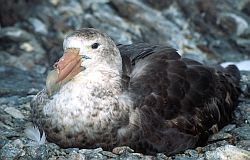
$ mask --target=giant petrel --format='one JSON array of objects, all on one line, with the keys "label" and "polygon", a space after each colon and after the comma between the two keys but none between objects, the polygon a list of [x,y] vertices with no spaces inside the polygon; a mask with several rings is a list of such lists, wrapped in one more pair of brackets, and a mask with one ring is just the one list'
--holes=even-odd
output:
[{"label": "giant petrel", "polygon": [[240,94],[239,85],[240,74],[238,68],[232,65],[226,68],[206,66],[196,61],[181,57],[173,47],[141,43],[128,45],[116,45],[108,35],[98,30],[90,28],[85,28],[73,32],[66,36],[63,44],[64,50],[64,55],[55,65],[55,69],[49,73],[47,80],[47,88],[39,93],[32,102],[32,120],[40,129],[45,131],[48,140],[57,144],[62,147],[94,148],[99,147],[109,150],[117,146],[128,146],[139,152],[150,154],[162,152],[168,155],[180,152],[199,145],[210,132],[222,127],[230,121],[234,109],[237,105],[237,100]]}]

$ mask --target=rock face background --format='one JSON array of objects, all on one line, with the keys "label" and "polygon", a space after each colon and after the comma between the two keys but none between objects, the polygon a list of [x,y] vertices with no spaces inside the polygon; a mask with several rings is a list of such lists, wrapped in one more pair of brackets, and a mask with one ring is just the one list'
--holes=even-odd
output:
[{"label": "rock face background", "polygon": [[29,125],[30,101],[38,91],[44,87],[46,74],[53,64],[62,54],[62,41],[67,32],[84,27],[93,27],[105,31],[118,43],[125,44],[142,41],[152,43],[168,44],[178,49],[180,54],[208,64],[216,64],[227,61],[237,61],[250,59],[250,0],[211,0],[207,1],[197,0],[82,0],[0,0],[0,45],[0,145],[0,159],[182,159],[250,159],[250,72],[242,71],[242,77],[241,84],[243,92],[239,105],[235,112],[233,121],[216,134],[211,136],[207,145],[188,150],[181,154],[168,157],[160,153],[155,156],[141,155],[126,147],[115,148],[112,152],[104,151],[100,148],[92,150],[72,148],[62,149],[54,144],[50,143],[30,145],[31,140],[24,135],[24,129]]}]

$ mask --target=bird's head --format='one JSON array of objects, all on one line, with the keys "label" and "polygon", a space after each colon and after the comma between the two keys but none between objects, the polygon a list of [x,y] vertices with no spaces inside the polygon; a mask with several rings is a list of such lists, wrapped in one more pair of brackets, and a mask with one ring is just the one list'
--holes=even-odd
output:
[{"label": "bird's head", "polygon": [[64,54],[54,66],[55,69],[49,73],[46,83],[48,94],[51,95],[60,88],[61,85],[69,81],[81,72],[94,72],[99,66],[100,70],[102,66],[108,67],[114,69],[121,70],[121,58],[120,53],[118,49],[112,39],[107,35],[103,33],[98,30],[91,28],[86,28],[77,30],[67,35],[63,43]]}]

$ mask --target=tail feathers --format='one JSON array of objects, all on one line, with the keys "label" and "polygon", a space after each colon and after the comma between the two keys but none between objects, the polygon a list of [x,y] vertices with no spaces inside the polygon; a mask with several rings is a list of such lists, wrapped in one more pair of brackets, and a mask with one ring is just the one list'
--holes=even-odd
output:
[{"label": "tail feathers", "polygon": [[236,65],[229,65],[225,68],[227,73],[231,75],[231,78],[236,85],[239,85],[240,79],[241,77],[240,72]]}]

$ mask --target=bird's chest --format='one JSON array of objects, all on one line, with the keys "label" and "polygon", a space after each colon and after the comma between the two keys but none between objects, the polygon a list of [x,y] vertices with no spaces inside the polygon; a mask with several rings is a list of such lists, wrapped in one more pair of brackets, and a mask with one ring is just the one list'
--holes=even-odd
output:
[{"label": "bird's chest", "polygon": [[49,122],[51,126],[55,126],[63,129],[65,134],[69,133],[72,134],[85,133],[85,136],[93,138],[97,137],[99,133],[104,132],[110,132],[112,129],[112,125],[114,114],[112,110],[117,104],[117,99],[110,90],[102,89],[97,89],[101,87],[94,84],[90,87],[88,85],[84,85],[75,83],[70,83],[61,88],[58,94],[54,95],[52,99],[48,102],[44,108],[43,112]]}]

